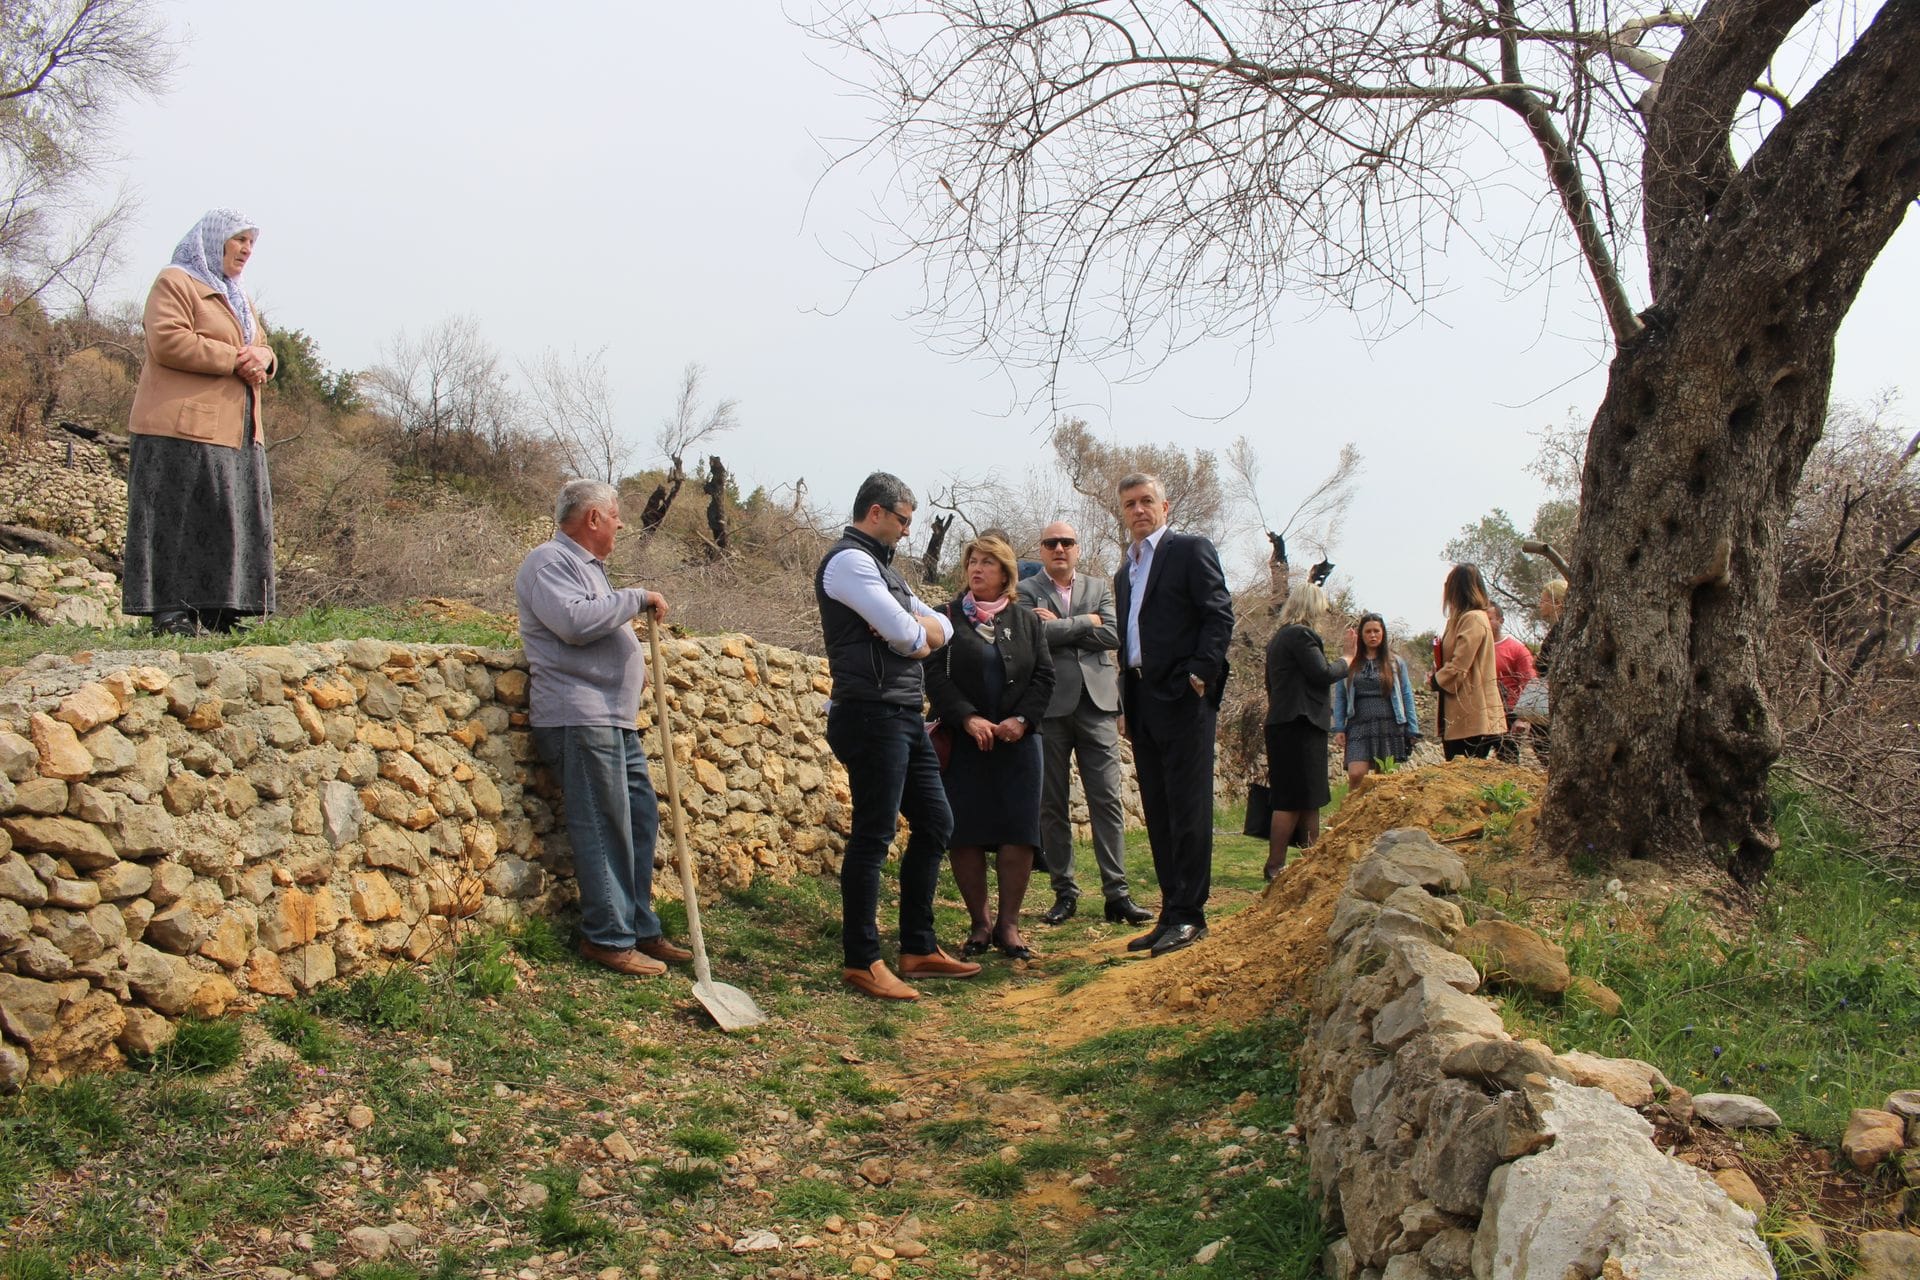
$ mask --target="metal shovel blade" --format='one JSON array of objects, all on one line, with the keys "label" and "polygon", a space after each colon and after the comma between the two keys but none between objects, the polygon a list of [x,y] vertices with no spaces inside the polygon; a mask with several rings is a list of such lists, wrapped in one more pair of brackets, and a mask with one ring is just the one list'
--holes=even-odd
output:
[{"label": "metal shovel blade", "polygon": [[709,980],[695,982],[691,990],[721,1029],[730,1032],[752,1028],[767,1021],[767,1016],[746,992],[732,985]]},{"label": "metal shovel blade", "polygon": [[678,868],[682,884],[696,978],[692,991],[723,1031],[738,1031],[765,1023],[769,1019],[746,992],[734,986],[713,982],[700,919],[697,886],[684,828],[684,818],[680,803],[678,768],[672,745],[666,685],[656,623],[650,616],[647,629],[662,756],[668,783],[668,796]]}]

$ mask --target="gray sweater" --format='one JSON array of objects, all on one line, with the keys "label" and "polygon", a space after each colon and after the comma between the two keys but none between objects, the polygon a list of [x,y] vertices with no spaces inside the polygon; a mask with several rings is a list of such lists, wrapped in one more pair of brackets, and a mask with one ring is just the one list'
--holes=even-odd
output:
[{"label": "gray sweater", "polygon": [[612,588],[602,563],[564,533],[559,533],[529,553],[514,579],[521,637],[531,671],[530,722],[535,727],[596,726],[634,728],[646,677],[640,640],[628,623],[647,608],[650,593],[637,588]]}]

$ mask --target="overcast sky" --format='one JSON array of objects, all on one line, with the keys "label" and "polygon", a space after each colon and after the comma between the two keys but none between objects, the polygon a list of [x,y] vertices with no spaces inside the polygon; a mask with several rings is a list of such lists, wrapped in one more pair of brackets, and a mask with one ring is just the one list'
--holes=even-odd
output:
[{"label": "overcast sky", "polygon": [[[304,328],[335,367],[365,368],[394,336],[467,313],[510,359],[605,347],[621,416],[644,453],[689,360],[705,364],[710,392],[739,400],[742,429],[718,448],[745,488],[806,480],[813,499],[840,509],[869,469],[893,469],[925,495],[948,473],[1020,472],[1044,458],[1047,407],[1024,406],[996,367],[932,351],[901,318],[918,297],[910,267],[860,285],[833,255],[869,225],[855,182],[817,184],[834,140],[858,133],[864,110],[815,60],[823,53],[767,0],[706,0],[701,5],[330,0],[302,6],[179,0],[163,8],[182,47],[172,90],[123,112],[118,147],[142,207],[109,294],[137,302],[183,232],[210,206],[239,207],[263,228],[245,280],[272,324]],[[1117,386],[1076,370],[1066,396],[1105,437],[1219,448],[1243,434],[1260,448],[1265,510],[1277,519],[1332,467],[1342,443],[1357,442],[1367,467],[1333,558],[1360,602],[1420,629],[1437,625],[1442,545],[1463,526],[1498,505],[1525,527],[1542,492],[1525,470],[1542,424],[1592,412],[1605,386],[1600,324],[1577,275],[1562,270],[1517,291],[1509,268],[1464,248],[1437,266],[1440,300],[1383,339],[1342,311],[1282,316],[1267,345],[1205,342],[1140,383]],[[1909,224],[1881,258],[1842,333],[1835,393],[1857,400],[1912,381],[1911,299],[1920,283],[1920,239]],[[1254,539],[1225,551],[1230,567],[1255,564],[1265,547]],[[258,159],[236,162],[229,141],[251,144]]]}]

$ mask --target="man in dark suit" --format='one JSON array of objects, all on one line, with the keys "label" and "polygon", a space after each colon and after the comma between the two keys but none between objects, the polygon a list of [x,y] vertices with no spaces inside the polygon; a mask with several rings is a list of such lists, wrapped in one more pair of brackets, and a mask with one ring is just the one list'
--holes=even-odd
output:
[{"label": "man in dark suit", "polygon": [[1119,482],[1122,518],[1132,540],[1115,581],[1125,728],[1132,745],[1155,868],[1161,887],[1161,913],[1153,930],[1127,943],[1129,951],[1150,950],[1155,957],[1190,945],[1207,934],[1204,912],[1211,876],[1216,720],[1228,668],[1227,653],[1234,622],[1232,603],[1215,547],[1204,537],[1171,532],[1166,526],[1169,508],[1163,483],[1150,473],[1132,473]]},{"label": "man in dark suit", "polygon": [[1112,590],[1105,580],[1076,572],[1082,552],[1075,528],[1058,520],[1042,531],[1042,571],[1019,581],[1017,598],[1040,617],[1053,659],[1055,682],[1043,725],[1045,768],[1041,810],[1042,851],[1055,895],[1054,904],[1040,919],[1056,926],[1075,916],[1080,891],[1073,870],[1073,831],[1070,816],[1071,769],[1077,755],[1109,923],[1141,924],[1154,917],[1131,900],[1124,864],[1124,818],[1119,741],[1120,692],[1115,654],[1119,644]]}]

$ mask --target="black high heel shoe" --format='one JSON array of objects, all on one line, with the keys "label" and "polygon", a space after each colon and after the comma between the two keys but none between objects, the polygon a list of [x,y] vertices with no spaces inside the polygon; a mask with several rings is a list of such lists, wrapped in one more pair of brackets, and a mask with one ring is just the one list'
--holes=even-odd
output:
[{"label": "black high heel shoe", "polygon": [[990,939],[969,937],[963,944],[959,950],[959,954],[962,959],[971,959],[984,954],[994,949],[994,945]]}]

